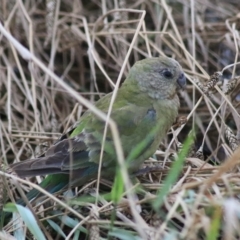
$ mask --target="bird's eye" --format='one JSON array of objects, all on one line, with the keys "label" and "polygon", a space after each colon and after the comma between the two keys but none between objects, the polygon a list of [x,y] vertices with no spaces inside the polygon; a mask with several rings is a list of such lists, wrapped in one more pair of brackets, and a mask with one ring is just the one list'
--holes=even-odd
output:
[{"label": "bird's eye", "polygon": [[173,76],[172,71],[171,73],[168,69],[164,69],[161,73],[164,77],[168,78],[172,78]]}]

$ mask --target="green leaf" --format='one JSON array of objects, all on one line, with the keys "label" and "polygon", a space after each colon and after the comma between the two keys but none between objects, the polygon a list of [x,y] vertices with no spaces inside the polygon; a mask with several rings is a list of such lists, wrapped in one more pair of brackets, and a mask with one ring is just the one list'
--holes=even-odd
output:
[{"label": "green leaf", "polygon": [[[96,197],[94,196],[85,195],[69,200],[68,203],[70,205],[74,205],[85,206],[85,203],[95,203],[96,201]],[[100,197],[108,201],[111,201],[112,200],[111,195],[110,193],[105,193],[107,194],[103,194],[99,195],[102,196]]]},{"label": "green leaf", "polygon": [[178,178],[182,170],[185,159],[188,153],[190,148],[193,143],[194,138],[194,134],[192,131],[188,136],[185,142],[184,141],[183,147],[178,156],[178,157],[173,163],[170,170],[169,171],[166,178],[163,183],[163,186],[158,193],[157,196],[156,200],[153,203],[153,208],[154,208],[156,212],[158,212],[164,201],[165,196],[168,194],[171,187],[176,181]]},{"label": "green leaf", "polygon": [[121,199],[124,192],[124,184],[121,172],[118,170],[115,177],[114,182],[111,193],[111,198],[114,203],[120,202],[118,201]]},{"label": "green leaf", "polygon": [[113,228],[112,231],[110,231],[108,235],[119,239],[122,240],[140,240],[140,237],[137,236],[132,233],[132,232],[125,230],[117,228]]},{"label": "green leaf", "polygon": [[17,209],[16,204],[12,203],[8,203],[4,205],[3,210],[3,211],[8,212],[12,212],[10,213],[17,212]]},{"label": "green leaf", "polygon": [[[63,223],[67,226],[71,228],[75,228],[79,223],[80,222],[66,215],[63,216],[59,216],[58,218],[61,219],[62,223]],[[80,231],[86,234],[88,234],[88,230],[82,226],[79,226],[77,231]]]},{"label": "green leaf", "polygon": [[80,238],[79,239],[80,233],[80,231],[75,231],[74,235],[73,240],[79,240]]},{"label": "green leaf", "polygon": [[37,240],[44,240],[46,239],[44,235],[39,227],[37,222],[34,216],[31,211],[27,208],[17,204],[11,203],[9,203],[4,206],[4,211],[11,212],[18,212],[22,218],[24,222],[30,231]]},{"label": "green leaf", "polygon": [[219,236],[220,232],[218,231],[220,231],[222,215],[222,211],[220,207],[221,206],[217,206],[215,209],[211,223],[210,228],[207,234],[207,240],[217,240]]},{"label": "green leaf", "polygon": [[61,226],[60,226],[53,221],[49,219],[47,219],[48,224],[60,235],[64,238],[66,238],[66,236],[62,230]]}]

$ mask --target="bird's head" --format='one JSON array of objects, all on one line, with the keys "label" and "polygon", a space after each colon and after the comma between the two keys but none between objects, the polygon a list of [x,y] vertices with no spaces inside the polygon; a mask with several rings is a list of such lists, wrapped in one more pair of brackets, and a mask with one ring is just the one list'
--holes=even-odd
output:
[{"label": "bird's head", "polygon": [[130,71],[127,80],[128,81],[137,85],[141,91],[146,92],[151,98],[160,99],[166,99],[171,98],[175,96],[177,87],[184,88],[186,84],[186,79],[182,68],[178,62],[172,58],[162,56],[157,58],[149,58],[136,62]]}]

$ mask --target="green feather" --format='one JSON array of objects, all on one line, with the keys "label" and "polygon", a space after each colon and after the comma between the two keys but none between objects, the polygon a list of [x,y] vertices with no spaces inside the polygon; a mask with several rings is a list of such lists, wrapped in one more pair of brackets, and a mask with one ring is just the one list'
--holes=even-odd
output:
[{"label": "green feather", "polygon": [[[179,102],[176,92],[177,86],[185,84],[185,78],[181,67],[178,62],[173,59],[165,57],[152,58],[139,61],[132,67],[127,78],[122,85],[118,92],[112,108],[111,117],[116,123],[119,131],[122,146],[125,158],[132,158],[128,169],[130,173],[138,170],[143,161],[151,156],[156,150],[160,142],[171,126],[178,114]],[[86,111],[80,119],[67,134],[63,135],[56,144],[49,149],[44,156],[36,159],[24,161],[11,165],[12,170],[16,172],[20,177],[29,177],[39,175],[50,175],[39,185],[50,192],[53,193],[69,186],[80,186],[97,177],[98,171],[99,155],[101,150],[103,133],[105,126],[105,122],[89,111]],[[111,131],[108,128],[103,155],[103,162],[101,176],[108,178],[114,178],[117,161],[117,156],[115,150]],[[106,113],[108,112],[112,94],[112,92],[102,98],[95,104],[97,108]],[[31,190],[27,195],[29,201],[40,194],[37,190]],[[141,146],[140,152],[133,151],[137,146]],[[18,203],[24,204],[22,201]]]}]

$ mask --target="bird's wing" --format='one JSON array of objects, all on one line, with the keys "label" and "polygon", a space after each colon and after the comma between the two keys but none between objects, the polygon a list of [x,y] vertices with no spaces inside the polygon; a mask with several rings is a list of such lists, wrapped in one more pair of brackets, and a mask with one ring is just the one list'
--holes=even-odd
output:
[{"label": "bird's wing", "polygon": [[[150,132],[150,131],[156,123],[156,112],[151,106],[147,107],[138,106],[134,104],[128,103],[121,107],[114,107],[111,113],[111,117],[115,122],[117,126],[119,132],[120,138],[122,145],[123,151],[125,155],[129,154],[130,150],[142,140],[146,137],[146,133]],[[72,134],[73,138],[80,143],[83,139],[84,143],[87,147],[89,155],[89,161],[97,163],[99,162],[100,150],[101,152],[103,134],[106,122],[100,119],[95,116],[91,115],[85,124],[84,129],[80,124]],[[115,150],[112,133],[108,126],[108,128],[104,148],[103,162],[103,166],[107,166],[109,162],[116,161],[116,157]]]},{"label": "bird's wing", "polygon": [[[12,169],[21,177],[52,174],[57,173],[69,173],[70,171],[79,170],[79,173],[88,169],[92,169],[97,170],[102,143],[103,132],[105,127],[105,122],[89,112],[81,118],[82,119],[69,138],[64,138],[54,145],[46,152],[45,156],[37,159],[23,161],[12,165]],[[130,104],[126,106],[115,109],[114,108],[111,114],[111,118],[116,122],[122,143],[123,150],[126,154],[137,143],[138,139],[143,139],[143,127],[150,127],[156,119],[155,113],[153,109],[144,107],[137,107]],[[103,161],[103,165],[116,165],[116,158],[114,145],[112,135],[110,129],[108,129],[104,150]]]}]

